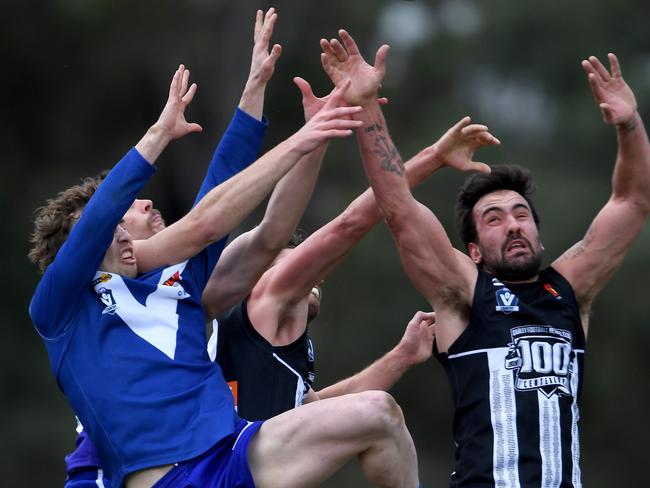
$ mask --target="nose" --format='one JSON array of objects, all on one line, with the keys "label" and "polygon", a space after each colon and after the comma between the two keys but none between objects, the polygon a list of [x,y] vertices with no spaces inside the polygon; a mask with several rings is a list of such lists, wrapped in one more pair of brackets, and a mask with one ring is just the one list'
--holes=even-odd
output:
[{"label": "nose", "polygon": [[519,220],[513,215],[509,215],[507,221],[507,226],[508,234],[517,234],[520,232],[521,226]]},{"label": "nose", "polygon": [[128,242],[132,241],[132,238],[130,234],[122,225],[118,225],[116,229],[116,233],[117,241],[121,243]]},{"label": "nose", "polygon": [[138,199],[136,200],[137,204],[137,207],[140,211],[145,212],[149,212],[153,207],[153,203],[151,200],[145,199]]}]

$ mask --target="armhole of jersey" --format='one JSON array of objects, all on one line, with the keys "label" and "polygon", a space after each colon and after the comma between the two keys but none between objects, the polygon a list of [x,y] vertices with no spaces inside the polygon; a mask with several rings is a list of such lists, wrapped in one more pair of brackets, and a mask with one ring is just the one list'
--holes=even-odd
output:
[{"label": "armhole of jersey", "polygon": [[481,316],[482,311],[480,306],[481,300],[484,294],[484,289],[488,280],[488,274],[479,268],[477,270],[477,276],[472,303],[466,328],[450,346],[447,354],[457,353],[462,351],[463,347],[474,333],[476,329],[478,320],[472,318]]},{"label": "armhole of jersey", "polygon": [[570,301],[568,306],[570,306],[578,319],[580,327],[579,328],[582,342],[586,345],[586,337],[584,331],[584,327],[582,323],[582,318],[576,296],[570,283],[561,273],[551,266],[549,266],[545,271],[547,272],[551,281],[559,288],[560,294],[566,297],[570,297]]}]

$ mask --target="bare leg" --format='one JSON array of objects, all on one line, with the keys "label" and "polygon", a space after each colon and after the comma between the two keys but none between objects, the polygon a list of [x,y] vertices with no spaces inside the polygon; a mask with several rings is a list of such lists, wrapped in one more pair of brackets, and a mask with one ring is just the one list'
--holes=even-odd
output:
[{"label": "bare leg", "polygon": [[248,452],[248,459],[257,488],[305,488],[319,485],[354,457],[358,457],[365,475],[375,486],[391,488],[416,488],[418,484],[416,451],[399,407],[390,395],[384,392],[372,391],[317,401],[286,412],[267,421],[251,441]]}]

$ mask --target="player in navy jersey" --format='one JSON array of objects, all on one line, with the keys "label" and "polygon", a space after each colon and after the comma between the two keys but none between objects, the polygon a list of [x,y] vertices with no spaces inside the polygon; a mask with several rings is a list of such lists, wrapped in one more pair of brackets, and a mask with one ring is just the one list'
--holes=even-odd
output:
[{"label": "player in navy jersey", "polygon": [[30,305],[30,314],[47,347],[54,375],[98,448],[114,486],[191,486],[254,486],[263,487],[319,484],[352,457],[358,456],[366,475],[375,485],[400,487],[417,486],[417,461],[413,444],[396,403],[388,395],[372,392],[323,401],[277,416],[262,424],[239,421],[233,409],[232,397],[216,364],[209,361],[205,348],[204,317],[199,298],[215,257],[209,246],[230,231],[271,189],[276,181],[328,138],[348,136],[358,123],[350,118],[359,107],[338,107],[346,87],[336,89],[326,104],[304,127],[241,173],[208,193],[186,217],[148,239],[139,242],[136,251],[131,237],[119,222],[153,172],[152,164],[170,141],[200,127],[186,122],[183,113],[197,88],[187,86],[189,76],[181,65],[172,82],[169,100],[158,121],[110,173],[84,207],[84,201],[69,201],[64,193],[41,211],[41,218],[64,200],[63,231],[55,233],[65,242],[37,232],[36,247],[48,249],[37,259],[44,272]]},{"label": "player in navy jersey", "polygon": [[483,173],[470,176],[458,195],[457,220],[469,256],[453,248],[441,224],[429,209],[417,202],[410,193],[401,159],[388,134],[386,124],[376,100],[384,69],[388,46],[380,47],[373,67],[366,63],[348,32],[340,31],[341,41],[321,41],[324,67],[335,84],[353,81],[345,96],[348,103],[365,106],[356,117],[365,123],[358,133],[364,166],[380,206],[396,242],[405,269],[417,289],[425,296],[437,313],[436,343],[440,359],[448,373],[456,410],[454,432],[457,451],[452,486],[523,486],[560,487],[581,486],[578,432],[578,408],[585,342],[592,300],[616,270],[650,213],[650,146],[633,93],[623,79],[617,58],[609,53],[610,71],[594,55],[581,62],[605,122],[616,127],[619,144],[611,197],[598,214],[583,239],[559,257],[546,270],[540,270],[542,247],[537,226],[539,220],[530,198],[529,174],[519,167],[481,168]]},{"label": "player in navy jersey", "polygon": [[[203,300],[208,317],[220,315],[235,300],[252,290],[247,298],[227,312],[211,339],[213,349],[212,354],[222,366],[227,380],[231,382],[241,401],[243,410],[258,418],[270,407],[276,411],[319,399],[368,390],[389,390],[409,368],[426,360],[431,356],[433,313],[418,312],[411,320],[401,341],[395,348],[358,374],[319,391],[312,389],[313,364],[306,357],[309,350],[306,332],[308,320],[318,311],[321,290],[316,286],[341,262],[348,253],[381,219],[370,188],[348,206],[346,210],[299,245],[284,250],[269,269],[260,277],[266,263],[251,243],[256,239],[247,233],[240,236],[228,245],[205,290]],[[417,185],[446,163],[464,169],[472,169],[471,155],[478,147],[499,143],[483,125],[471,124],[464,118],[449,130],[439,141],[421,151],[406,164],[410,184]],[[260,385],[255,376],[262,363],[278,374],[272,376],[282,387],[283,395],[268,385]],[[325,101],[314,96],[309,85],[303,81],[300,85],[307,117]],[[258,402],[259,398],[274,399],[273,406]],[[243,343],[231,348],[236,336]],[[248,369],[244,365],[248,362],[259,365]],[[255,351],[264,356],[253,360]],[[258,386],[267,392],[255,392]],[[220,346],[217,336],[226,343]]]}]

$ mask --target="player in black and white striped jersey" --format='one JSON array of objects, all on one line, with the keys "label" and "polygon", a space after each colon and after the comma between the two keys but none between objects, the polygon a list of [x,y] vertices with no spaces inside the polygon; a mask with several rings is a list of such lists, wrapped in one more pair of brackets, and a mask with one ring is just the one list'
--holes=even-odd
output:
[{"label": "player in black and white striped jersey", "polygon": [[540,271],[542,248],[537,224],[539,220],[529,196],[529,174],[517,167],[481,168],[484,173],[471,176],[458,198],[458,219],[469,256],[453,248],[442,225],[430,210],[415,200],[410,192],[402,161],[387,131],[386,123],[376,99],[383,75],[388,46],[379,48],[374,67],[366,63],[348,32],[338,31],[342,40],[322,41],[323,64],[335,84],[353,81],[345,96],[347,102],[365,107],[355,118],[365,123],[357,131],[364,165],[380,207],[393,234],[406,272],[435,310],[437,319],[436,344],[451,383],[456,411],[454,426],[457,451],[452,487],[483,487],[504,486],[581,487],[578,433],[580,383],[586,332],[592,300],[614,273],[650,214],[650,146],[633,93],[623,79],[617,58],[609,53],[610,71],[594,55],[582,63],[605,122],[616,127],[619,146],[613,177],[613,194],[590,226],[584,238],[554,261],[550,267]]}]

